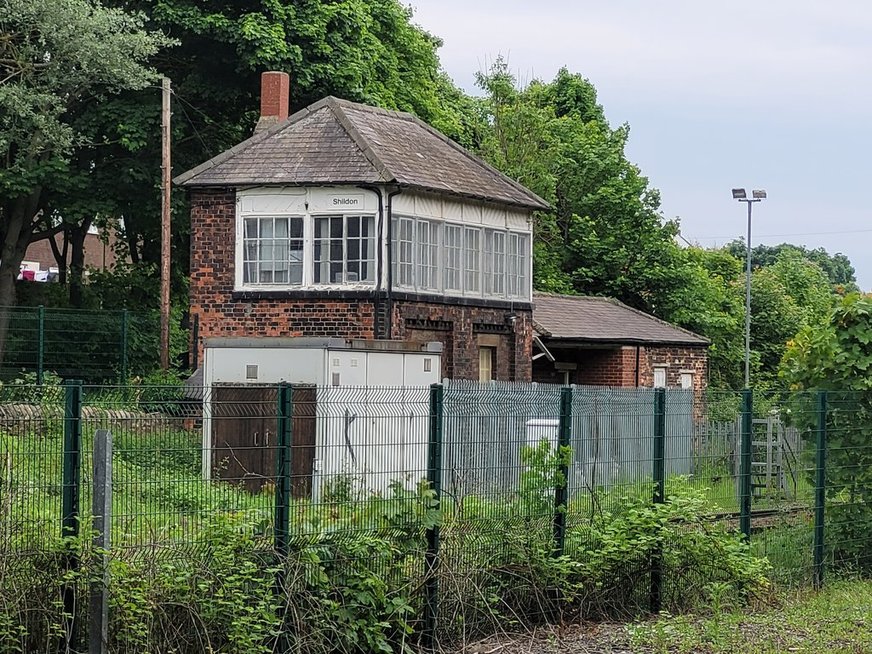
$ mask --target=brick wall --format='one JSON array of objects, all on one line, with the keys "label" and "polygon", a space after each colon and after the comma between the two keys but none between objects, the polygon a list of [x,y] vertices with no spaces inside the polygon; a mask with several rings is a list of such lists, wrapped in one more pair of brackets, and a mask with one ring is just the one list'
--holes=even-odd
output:
[{"label": "brick wall", "polygon": [[496,349],[495,376],[497,380],[531,381],[532,371],[531,359],[532,317],[530,310],[506,309],[458,305],[445,302],[424,302],[420,301],[398,301],[394,303],[392,338],[419,342],[434,340],[443,342],[443,375],[459,379],[479,379],[479,347],[492,347]]},{"label": "brick wall", "polygon": [[[211,337],[312,336],[373,339],[377,333],[376,307],[383,301],[382,294],[293,292],[277,297],[253,293],[234,293],[235,221],[235,193],[231,190],[194,190],[191,194],[191,261],[190,292],[191,314],[199,316],[200,343],[196,344],[202,356],[202,339]],[[461,379],[479,379],[479,346],[496,347],[496,378],[502,380],[530,381],[532,372],[530,353],[532,334],[532,315],[530,309],[484,307],[452,302],[449,297],[431,301],[407,297],[392,301],[390,338],[418,342],[440,341],[444,344],[442,376]]]},{"label": "brick wall", "polygon": [[[620,387],[636,387],[636,346],[626,346],[608,349],[587,349],[583,348],[565,349],[549,348],[558,362],[573,363],[578,367],[568,375],[571,384]],[[694,392],[700,400],[707,384],[707,369],[708,361],[706,347],[659,346],[639,349],[639,387],[652,387],[654,382],[654,367],[665,366],[667,387],[674,388],[679,387],[681,372],[694,372]],[[555,368],[554,364],[543,357],[534,362],[532,379],[542,383],[564,383],[564,372]]]},{"label": "brick wall", "polygon": [[[108,241],[105,245],[98,234],[86,234],[84,247],[86,268],[105,269],[111,269],[115,262],[115,254],[112,245],[118,240],[114,232],[110,232]],[[47,270],[53,267],[58,267],[48,239],[42,239],[29,245],[24,260],[40,263],[40,270]],[[58,249],[63,247],[62,237],[57,237]],[[68,250],[67,258],[69,263],[70,254]]]},{"label": "brick wall", "polygon": [[674,346],[668,347],[652,348],[649,353],[649,359],[651,368],[650,379],[645,385],[653,385],[653,366],[666,366],[666,373],[667,387],[680,387],[680,374],[685,371],[694,373],[693,382],[695,395],[701,399],[707,385],[708,375],[708,357],[706,348],[698,347],[689,347]]}]

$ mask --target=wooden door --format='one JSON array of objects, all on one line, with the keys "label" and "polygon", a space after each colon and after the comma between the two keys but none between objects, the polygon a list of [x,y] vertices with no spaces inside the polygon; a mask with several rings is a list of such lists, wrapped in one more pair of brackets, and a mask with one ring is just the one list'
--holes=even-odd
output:
[{"label": "wooden door", "polygon": [[265,386],[214,386],[212,396],[212,478],[244,486],[251,493],[259,493],[266,484],[275,484],[275,456],[277,421],[277,388]]},{"label": "wooden door", "polygon": [[[212,478],[244,486],[251,494],[260,492],[267,486],[275,488],[278,452],[278,389],[274,386],[214,386],[212,396]],[[292,496],[298,499],[311,497],[313,469],[315,454],[316,416],[316,389],[312,386],[296,386],[293,390],[292,412],[291,481]]]},{"label": "wooden door", "polygon": [[312,482],[315,453],[316,429],[316,388],[312,386],[295,386],[293,390],[293,403],[291,465],[292,475],[291,481],[292,497],[297,498],[310,498],[312,491]]}]

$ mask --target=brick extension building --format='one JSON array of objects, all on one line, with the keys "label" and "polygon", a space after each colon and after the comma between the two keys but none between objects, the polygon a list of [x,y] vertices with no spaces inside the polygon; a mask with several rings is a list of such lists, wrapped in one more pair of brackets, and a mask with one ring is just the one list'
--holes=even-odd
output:
[{"label": "brick extension building", "polygon": [[530,381],[532,362],[532,213],[549,205],[410,114],[379,109],[328,97],[288,117],[288,76],[282,73],[265,73],[262,80],[261,116],[255,136],[174,180],[188,190],[191,203],[191,315],[199,317],[199,339],[235,336],[319,336],[443,343],[442,375],[455,378]]},{"label": "brick extension building", "polygon": [[534,323],[536,347],[533,368],[533,381],[552,383],[625,387],[661,387],[693,389],[697,397],[701,396],[707,384],[708,340],[692,332],[682,329],[609,298],[552,295],[536,293],[534,297]]}]

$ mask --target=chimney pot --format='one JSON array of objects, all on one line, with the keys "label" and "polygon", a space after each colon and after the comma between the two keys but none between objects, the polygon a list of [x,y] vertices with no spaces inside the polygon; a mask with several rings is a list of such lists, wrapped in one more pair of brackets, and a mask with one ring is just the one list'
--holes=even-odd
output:
[{"label": "chimney pot", "polygon": [[255,134],[287,119],[289,114],[289,92],[290,82],[288,73],[274,71],[268,71],[261,74],[261,114],[255,129]]}]

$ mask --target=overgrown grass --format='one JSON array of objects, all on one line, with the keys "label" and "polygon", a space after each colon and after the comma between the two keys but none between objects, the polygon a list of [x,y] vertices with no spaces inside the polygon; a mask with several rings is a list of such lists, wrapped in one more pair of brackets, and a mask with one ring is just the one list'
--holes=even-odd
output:
[{"label": "overgrown grass", "polygon": [[838,580],[830,583],[819,593],[808,589],[786,593],[774,600],[772,606],[760,606],[758,611],[751,612],[725,595],[713,606],[709,615],[662,616],[655,621],[637,623],[628,627],[634,651],[658,654],[685,654],[695,653],[718,654],[784,654],[795,652],[838,654],[858,654],[872,651],[872,580]]}]

